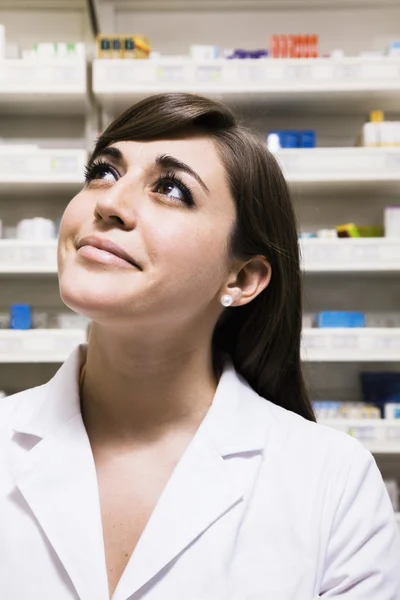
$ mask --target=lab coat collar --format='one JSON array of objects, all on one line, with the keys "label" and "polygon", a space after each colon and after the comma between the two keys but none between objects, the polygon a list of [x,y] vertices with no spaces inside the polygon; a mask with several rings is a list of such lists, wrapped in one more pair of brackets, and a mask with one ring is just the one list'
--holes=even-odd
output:
[{"label": "lab coat collar", "polygon": [[[263,449],[265,440],[265,433],[263,427],[255,427],[254,418],[254,409],[257,396],[246,381],[237,373],[229,357],[225,356],[223,371],[211,406],[200,428],[202,432],[207,428],[207,434],[213,441],[215,447],[222,457],[237,453]],[[79,393],[79,377],[80,369],[85,360],[87,345],[81,345],[75,349],[52,379],[46,384],[35,390],[40,396],[40,402],[31,415],[25,412],[20,414],[14,425],[14,431],[43,438],[49,433],[54,433],[58,427],[76,415],[81,413]]]},{"label": "lab coat collar", "polygon": [[[96,472],[89,441],[85,430],[80,411],[78,378],[85,348],[75,351],[49,383],[37,391],[43,398],[29,418],[16,424],[17,439],[26,434],[40,439],[30,438],[36,443],[12,465],[11,472],[18,487],[65,568],[81,600],[108,600],[108,590]],[[198,431],[171,476],[135,549],[113,596],[113,600],[126,600],[156,577],[199,536],[243,500],[249,483],[242,471],[233,471],[230,456],[242,453],[261,451],[265,445],[265,427],[259,420],[259,398],[228,362],[225,366],[211,406]]]},{"label": "lab coat collar", "polygon": [[27,411],[20,412],[14,424],[14,431],[16,432],[43,438],[49,433],[53,433],[62,425],[70,419],[81,412],[79,393],[79,374],[81,366],[85,360],[86,350],[86,345],[81,345],[74,350],[54,376],[47,384],[31,390],[33,396],[32,400],[36,400],[36,404],[31,414]]}]

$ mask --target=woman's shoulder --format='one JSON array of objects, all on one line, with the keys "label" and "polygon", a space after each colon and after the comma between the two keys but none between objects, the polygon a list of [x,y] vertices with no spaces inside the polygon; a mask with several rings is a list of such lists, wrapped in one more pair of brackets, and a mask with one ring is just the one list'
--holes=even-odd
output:
[{"label": "woman's shoulder", "polygon": [[339,470],[349,464],[350,457],[362,462],[373,460],[369,451],[354,437],[330,427],[311,421],[260,396],[253,390],[247,386],[246,390],[242,389],[255,426],[264,428],[265,434],[265,452],[278,453],[282,460],[293,461],[298,465],[300,461],[304,461],[304,465],[319,467],[325,470],[331,467]]},{"label": "woman's shoulder", "polygon": [[[327,511],[332,510],[332,516],[343,494],[357,495],[362,486],[362,482],[367,479],[372,482],[368,493],[378,501],[384,494],[382,478],[371,453],[356,439],[331,427],[309,421],[297,414],[274,404],[252,392],[246,392],[246,399],[252,414],[254,428],[262,427],[264,432],[264,440],[263,456],[258,478],[261,494],[267,493],[272,481],[274,485],[285,490],[289,496],[295,489],[297,506],[307,507],[319,498]],[[327,506],[325,497],[330,499]]]}]

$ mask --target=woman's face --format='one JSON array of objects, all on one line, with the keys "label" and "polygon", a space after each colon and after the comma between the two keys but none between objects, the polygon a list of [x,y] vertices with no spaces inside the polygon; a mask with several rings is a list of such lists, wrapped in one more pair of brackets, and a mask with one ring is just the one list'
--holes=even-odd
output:
[{"label": "woman's face", "polygon": [[166,319],[171,323],[185,322],[209,312],[214,314],[230,269],[227,244],[236,217],[234,203],[230,193],[225,171],[213,142],[207,138],[142,142],[120,142],[113,144],[97,157],[89,170],[87,184],[69,203],[61,222],[58,253],[60,289],[63,300],[70,308],[96,321],[123,323],[136,318],[142,324],[149,318],[153,324]]}]

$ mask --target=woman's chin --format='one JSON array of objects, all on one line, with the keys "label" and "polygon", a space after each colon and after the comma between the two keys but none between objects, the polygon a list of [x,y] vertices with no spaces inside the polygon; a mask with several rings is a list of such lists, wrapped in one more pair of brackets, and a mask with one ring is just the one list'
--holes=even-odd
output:
[{"label": "woman's chin", "polygon": [[123,300],[118,298],[118,289],[104,282],[103,285],[98,282],[92,282],[90,277],[70,277],[64,274],[59,277],[59,289],[61,298],[64,304],[74,311],[92,320],[106,319],[110,317],[121,315],[121,304],[123,304]]}]

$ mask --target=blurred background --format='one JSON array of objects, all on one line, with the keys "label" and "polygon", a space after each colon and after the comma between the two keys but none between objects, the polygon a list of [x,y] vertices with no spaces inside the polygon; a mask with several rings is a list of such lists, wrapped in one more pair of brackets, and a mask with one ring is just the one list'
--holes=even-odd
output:
[{"label": "blurred background", "polygon": [[59,299],[56,271],[56,245],[58,226],[64,207],[82,185],[84,164],[97,136],[114,116],[137,100],[156,92],[191,91],[225,100],[262,139],[280,162],[292,191],[298,218],[304,285],[303,357],[310,391],[319,420],[359,438],[373,452],[385,478],[395,510],[399,512],[400,454],[400,5],[398,0],[71,0],[0,0],[0,397],[47,381],[75,346],[86,339],[87,322],[64,307]]}]

